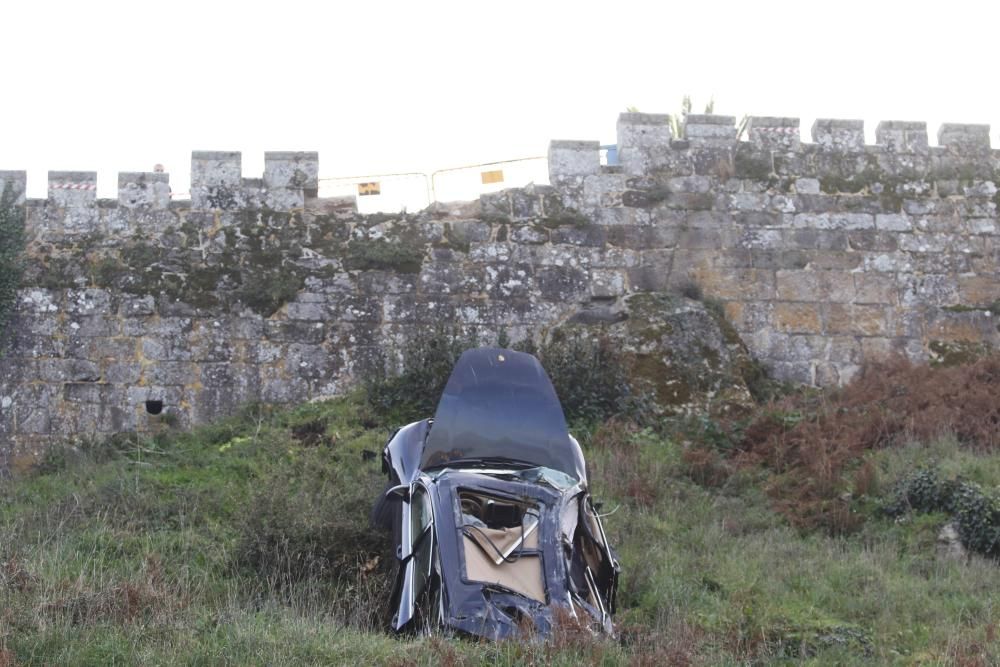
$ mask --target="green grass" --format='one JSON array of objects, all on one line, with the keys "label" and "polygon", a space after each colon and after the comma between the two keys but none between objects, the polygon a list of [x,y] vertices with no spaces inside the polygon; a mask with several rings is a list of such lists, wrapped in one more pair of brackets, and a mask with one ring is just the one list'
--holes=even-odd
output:
[{"label": "green grass", "polygon": [[378,460],[365,460],[363,452],[378,452],[390,430],[380,427],[358,396],[281,411],[249,408],[237,417],[190,432],[78,445],[49,457],[44,471],[0,486],[0,665],[50,665],[553,664],[705,664],[1000,664],[1000,565],[977,557],[955,561],[938,556],[934,545],[945,515],[908,516],[897,522],[878,511],[894,482],[928,463],[994,490],[1000,482],[1000,455],[967,451],[948,440],[871,453],[876,480],[856,509],[869,515],[862,529],[848,538],[796,532],[771,510],[764,488],[768,475],[754,467],[741,470],[715,489],[691,482],[680,444],[649,430],[579,430],[590,464],[591,482],[623,564],[617,641],[562,634],[552,642],[487,644],[461,640],[391,638],[379,627],[391,566],[381,554],[386,540],[367,529],[367,510],[383,484]]}]

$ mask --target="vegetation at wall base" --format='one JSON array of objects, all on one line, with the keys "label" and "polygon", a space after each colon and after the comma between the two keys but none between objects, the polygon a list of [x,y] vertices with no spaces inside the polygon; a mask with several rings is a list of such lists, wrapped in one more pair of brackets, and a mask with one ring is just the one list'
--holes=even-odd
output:
[{"label": "vegetation at wall base", "polygon": [[0,194],[0,355],[2,351],[7,324],[13,313],[16,303],[16,297],[23,270],[24,226],[24,216],[23,209],[15,205],[13,189],[8,184]]},{"label": "vegetation at wall base", "polygon": [[[742,428],[722,423],[650,423],[623,413],[595,423],[580,419],[575,433],[586,451],[592,486],[623,564],[617,639],[602,639],[567,624],[548,642],[481,643],[451,638],[392,638],[383,632],[391,563],[384,537],[368,529],[368,508],[383,486],[377,454],[390,432],[365,393],[286,409],[249,406],[238,416],[190,431],[124,435],[104,442],[75,442],[51,454],[39,472],[0,484],[0,665],[174,664],[601,665],[839,664],[991,665],[1000,662],[1000,564],[969,546],[967,555],[956,559],[939,551],[939,534],[961,508],[977,510],[976,497],[958,495],[966,487],[990,499],[1000,483],[1000,451],[970,444],[962,428],[920,440],[904,429],[874,447],[853,448],[839,469],[851,497],[837,499],[862,520],[848,532],[793,520],[773,486],[813,474],[806,453],[795,446],[798,424],[835,417],[857,391],[874,391],[871,377],[838,393],[805,393],[765,407]],[[758,419],[785,434],[787,460],[745,445]],[[919,394],[913,371],[901,369],[894,378]],[[983,367],[965,367],[963,378],[984,378]],[[885,411],[902,408],[891,399],[871,399]]]},{"label": "vegetation at wall base", "polygon": [[767,488],[777,508],[795,525],[805,529],[822,528],[836,534],[857,530],[864,518],[854,507],[877,482],[875,473],[864,462],[867,453],[909,441],[929,442],[949,434],[965,447],[995,453],[1000,447],[1000,355],[990,355],[953,367],[916,366],[901,358],[869,365],[856,379],[843,388],[827,392],[801,392],[768,404],[740,433],[738,462],[763,464],[774,474]]},{"label": "vegetation at wall base", "polygon": [[647,398],[634,390],[628,376],[628,359],[607,337],[586,335],[581,331],[555,331],[539,345],[530,338],[512,345],[503,331],[497,341],[480,341],[475,334],[456,327],[425,327],[414,329],[400,348],[376,355],[365,377],[365,393],[373,416],[382,423],[401,424],[433,416],[440,396],[456,361],[464,350],[483,344],[491,344],[531,353],[538,357],[550,376],[569,422],[573,424],[596,424],[614,416],[628,415],[637,418],[648,414]]}]

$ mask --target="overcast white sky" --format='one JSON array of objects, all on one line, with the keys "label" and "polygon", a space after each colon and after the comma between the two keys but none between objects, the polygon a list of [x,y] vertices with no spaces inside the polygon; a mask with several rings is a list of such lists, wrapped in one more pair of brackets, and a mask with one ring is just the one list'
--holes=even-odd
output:
[{"label": "overcast white sky", "polygon": [[865,118],[869,137],[879,119],[928,120],[932,144],[939,122],[991,122],[993,145],[1000,148],[1000,90],[996,75],[1000,6],[990,3],[851,2],[626,2],[604,3],[497,0],[490,2],[307,2],[295,0],[267,3],[214,1],[15,1],[3,6],[0,59],[0,169],[28,169],[30,196],[45,196],[47,169],[98,170],[100,197],[115,197],[117,171],[149,171],[157,161],[166,165],[175,191],[187,191],[191,150],[242,150],[244,176],[260,176],[264,150],[319,150],[322,176],[435,169],[469,163],[544,154],[550,138],[614,141],[616,115],[630,104],[649,112],[674,112],[684,94],[691,94],[697,108],[714,95],[717,113],[800,116],[806,133],[815,117]]}]

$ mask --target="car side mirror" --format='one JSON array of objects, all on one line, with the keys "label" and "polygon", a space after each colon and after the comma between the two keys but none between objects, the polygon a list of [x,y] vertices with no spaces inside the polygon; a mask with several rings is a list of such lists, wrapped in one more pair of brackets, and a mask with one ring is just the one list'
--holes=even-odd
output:
[{"label": "car side mirror", "polygon": [[385,492],[386,497],[395,496],[399,498],[404,502],[409,502],[410,498],[410,486],[406,484],[400,484],[389,489]]}]

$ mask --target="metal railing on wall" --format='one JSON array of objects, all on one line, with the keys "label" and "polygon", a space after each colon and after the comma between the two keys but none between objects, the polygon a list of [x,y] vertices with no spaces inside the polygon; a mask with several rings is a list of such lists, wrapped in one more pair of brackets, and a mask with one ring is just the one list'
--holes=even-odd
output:
[{"label": "metal railing on wall", "polygon": [[[419,210],[436,201],[452,201],[473,199],[482,194],[513,187],[522,187],[531,183],[548,184],[548,164],[545,155],[443,168],[432,172],[400,172],[319,178],[319,195],[323,197],[349,196],[357,197],[359,212],[394,212],[402,209]],[[617,145],[601,145],[600,150],[601,163],[609,166],[618,164]],[[170,198],[184,200],[191,198],[189,192],[173,192]]]},{"label": "metal railing on wall", "polygon": [[357,198],[359,212],[365,213],[381,211],[397,211],[401,209],[421,209],[433,202],[430,176],[421,172],[398,172],[391,173],[323,178],[319,178],[319,195],[323,197],[352,196]]},{"label": "metal railing on wall", "polygon": [[458,166],[437,170],[430,173],[408,172],[320,178],[319,196],[353,196],[357,198],[359,212],[394,212],[402,209],[418,210],[436,201],[450,201],[474,199],[482,194],[512,187],[520,187],[531,183],[548,184],[547,157],[539,156]]}]

